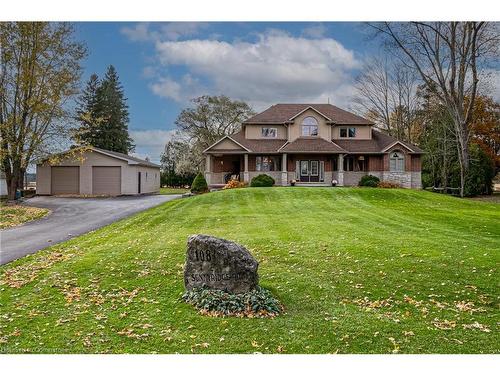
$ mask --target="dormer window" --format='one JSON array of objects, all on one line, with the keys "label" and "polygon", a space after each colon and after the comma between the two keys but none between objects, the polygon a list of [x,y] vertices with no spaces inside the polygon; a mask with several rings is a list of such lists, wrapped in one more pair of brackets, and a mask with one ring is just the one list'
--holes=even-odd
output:
[{"label": "dormer window", "polygon": [[276,138],[277,136],[277,128],[274,128],[265,127],[261,128],[261,137],[266,138]]},{"label": "dormer window", "polygon": [[303,119],[302,124],[302,136],[317,136],[318,134],[318,124],[317,120],[313,117],[310,116]]},{"label": "dormer window", "polygon": [[340,138],[352,138],[356,137],[356,128],[354,127],[350,127],[348,128],[340,128]]}]

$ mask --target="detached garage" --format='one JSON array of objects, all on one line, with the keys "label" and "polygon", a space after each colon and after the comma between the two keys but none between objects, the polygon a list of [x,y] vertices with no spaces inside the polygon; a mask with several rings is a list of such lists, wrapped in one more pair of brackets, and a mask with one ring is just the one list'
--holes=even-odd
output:
[{"label": "detached garage", "polygon": [[151,162],[120,153],[92,147],[67,151],[55,158],[57,162],[45,161],[37,165],[37,195],[62,195],[107,196],[130,195],[153,193],[158,193],[160,188],[160,166]]}]

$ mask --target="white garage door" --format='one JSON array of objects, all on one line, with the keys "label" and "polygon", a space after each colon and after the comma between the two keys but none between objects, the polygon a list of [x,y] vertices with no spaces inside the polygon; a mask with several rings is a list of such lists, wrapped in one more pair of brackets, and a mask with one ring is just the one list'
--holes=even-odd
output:
[{"label": "white garage door", "polygon": [[121,167],[111,166],[92,166],[92,190],[94,195],[121,195]]},{"label": "white garage door", "polygon": [[51,167],[51,194],[55,195],[68,194],[79,194],[79,166],[71,167]]}]

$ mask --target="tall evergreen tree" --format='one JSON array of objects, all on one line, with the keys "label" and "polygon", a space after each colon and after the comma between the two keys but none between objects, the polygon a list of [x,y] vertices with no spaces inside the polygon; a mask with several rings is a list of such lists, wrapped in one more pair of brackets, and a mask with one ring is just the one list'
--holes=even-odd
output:
[{"label": "tall evergreen tree", "polygon": [[76,119],[80,124],[80,125],[73,134],[72,139],[79,145],[96,145],[99,138],[99,127],[101,120],[97,115],[96,111],[97,99],[97,94],[100,86],[100,82],[96,74],[92,74],[77,102],[76,115],[77,113]]},{"label": "tall evergreen tree", "polygon": [[129,118],[128,107],[122,86],[120,82],[115,68],[110,64],[103,80],[99,83],[97,76],[92,75],[81,98],[78,110],[78,114],[81,125],[73,138],[79,144],[88,145],[97,147],[116,152],[127,153],[134,150],[134,145],[128,133],[128,124]]}]

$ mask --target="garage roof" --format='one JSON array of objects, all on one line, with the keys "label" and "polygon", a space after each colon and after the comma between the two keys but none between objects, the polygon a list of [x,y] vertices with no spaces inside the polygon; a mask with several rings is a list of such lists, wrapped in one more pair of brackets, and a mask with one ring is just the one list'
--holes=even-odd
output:
[{"label": "garage roof", "polygon": [[[156,168],[160,168],[160,165],[153,163],[149,161],[134,157],[126,154],[113,151],[107,150],[92,146],[83,146],[79,148],[83,152],[91,151],[100,153],[101,154],[118,159],[126,161],[130,165],[137,165]],[[74,149],[57,154],[59,155],[63,155],[70,152],[74,152],[76,150]],[[45,158],[36,163],[42,163],[48,160],[50,158]]]},{"label": "garage roof", "polygon": [[122,153],[107,150],[95,147],[91,147],[91,149],[95,151],[109,156],[128,161],[128,164],[135,165],[139,165],[151,167],[160,168],[160,165],[151,162],[146,160],[141,159]]}]

